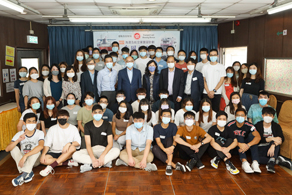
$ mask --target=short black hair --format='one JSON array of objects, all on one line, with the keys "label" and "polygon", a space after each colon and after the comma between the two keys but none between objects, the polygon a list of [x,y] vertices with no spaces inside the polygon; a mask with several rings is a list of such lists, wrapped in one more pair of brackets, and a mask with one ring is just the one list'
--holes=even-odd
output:
[{"label": "short black hair", "polygon": [[172,113],[170,109],[165,109],[161,111],[160,116],[164,115],[163,114],[163,113],[167,112],[171,114],[172,116]]},{"label": "short black hair", "polygon": [[159,95],[160,93],[163,94],[169,94],[169,91],[166,89],[160,89],[159,91]]},{"label": "short black hair", "polygon": [[69,112],[66,110],[62,109],[58,111],[57,116],[57,117],[61,116],[65,116],[70,117]]},{"label": "short black hair", "polygon": [[182,50],[182,49],[178,51],[178,53],[183,52],[185,53],[186,56],[186,54],[185,50]]},{"label": "short black hair", "polygon": [[218,111],[216,115],[216,120],[219,116],[223,115],[227,117],[226,118],[227,120],[228,116],[226,112],[222,111]]},{"label": "short black hair", "polygon": [[147,92],[145,88],[139,88],[136,90],[136,94],[141,93],[145,93],[146,95]]},{"label": "short black hair", "polygon": [[147,47],[143,45],[144,46],[140,46],[138,50],[139,50],[139,51],[143,49],[147,50]]},{"label": "short black hair", "polygon": [[18,71],[22,69],[26,69],[26,71],[28,71],[27,67],[23,66],[21,66],[18,70]]},{"label": "short black hair", "polygon": [[66,99],[67,99],[69,95],[73,95],[75,99],[76,100],[77,100],[76,95],[73,93],[68,93],[66,97]]},{"label": "short black hair", "polygon": [[218,50],[216,49],[212,49],[211,48],[210,53],[213,51],[217,51],[216,52],[218,56]]},{"label": "short black hair", "polygon": [[95,47],[95,49],[94,47],[92,51],[98,50],[100,53],[100,49]]},{"label": "short black hair", "polygon": [[116,93],[116,95],[121,94],[125,95],[125,92],[122,90],[118,90]]},{"label": "short black hair", "polygon": [[192,58],[188,58],[186,61],[186,63],[192,62],[192,64],[196,64],[194,59]]},{"label": "short black hair", "polygon": [[87,49],[91,48],[89,47],[94,48],[92,47],[94,46],[91,45],[87,46]]},{"label": "short black hair", "polygon": [[274,108],[270,107],[264,107],[262,110],[262,115],[267,114],[272,114],[274,117],[276,112]]},{"label": "short black hair", "polygon": [[108,103],[108,99],[107,96],[103,96],[105,95],[101,96],[100,95],[99,100],[102,99],[106,99]]},{"label": "short black hair", "polygon": [[135,112],[132,117],[134,118],[132,119],[144,119],[145,118],[145,114],[142,112]]},{"label": "short black hair", "polygon": [[84,97],[85,99],[87,95],[92,96],[90,97],[94,98],[94,96],[93,92],[89,91],[85,93]]},{"label": "short black hair", "polygon": [[34,113],[28,113],[24,115],[23,120],[24,122],[28,121],[26,120],[30,118],[35,118],[36,122],[37,120],[37,115]]},{"label": "short black hair", "polygon": [[112,47],[115,43],[116,44],[119,46],[119,43],[117,41],[113,41],[115,42],[112,42]]},{"label": "short black hair", "polygon": [[235,115],[238,114],[236,113],[241,111],[244,112],[245,115],[247,115],[247,111],[243,108],[239,108],[235,111]]},{"label": "short black hair", "polygon": [[123,52],[130,53],[130,51],[128,47],[124,47],[120,50]]},{"label": "short black hair", "polygon": [[103,111],[102,107],[100,105],[96,104],[95,104],[92,109],[92,112],[98,109],[98,110],[102,110]]},{"label": "short black hair", "polygon": [[112,56],[110,55],[106,55],[104,58],[104,60],[108,58],[111,58],[112,60]]},{"label": "short black hair", "polygon": [[171,55],[172,56],[168,56],[166,59],[166,61],[170,58],[174,58],[175,61],[175,57]]},{"label": "short black hair", "polygon": [[114,57],[118,57],[118,54],[116,52],[112,52],[111,51],[110,56]]},{"label": "short black hair", "polygon": [[103,53],[108,54],[108,50],[104,49],[103,48],[100,52],[101,54],[105,54]]},{"label": "short black hair", "polygon": [[150,50],[151,49],[156,50],[156,46],[154,45],[150,45],[150,47],[149,45],[147,49]]},{"label": "short black hair", "polygon": [[175,52],[175,48],[173,46],[169,46],[166,48],[166,52],[169,48],[172,48]]},{"label": "short black hair", "polygon": [[184,118],[188,117],[186,116],[192,116],[195,120],[195,113],[192,112],[192,111],[188,111],[184,113]]},{"label": "short black hair", "polygon": [[263,90],[259,91],[259,93],[258,97],[261,95],[266,95],[269,99],[269,93],[267,91]]},{"label": "short black hair", "polygon": [[163,53],[163,48],[161,47],[156,47],[155,52],[157,52],[157,50],[161,50]]},{"label": "short black hair", "polygon": [[201,47],[200,52],[202,51],[206,51],[208,54],[208,49],[206,48],[202,48]]}]

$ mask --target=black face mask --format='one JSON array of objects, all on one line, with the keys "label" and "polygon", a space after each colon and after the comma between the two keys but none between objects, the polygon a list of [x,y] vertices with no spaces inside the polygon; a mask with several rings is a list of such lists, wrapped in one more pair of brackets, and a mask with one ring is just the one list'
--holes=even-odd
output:
[{"label": "black face mask", "polygon": [[64,125],[67,123],[67,119],[63,118],[59,118],[61,119],[58,119],[59,124],[63,126]]}]

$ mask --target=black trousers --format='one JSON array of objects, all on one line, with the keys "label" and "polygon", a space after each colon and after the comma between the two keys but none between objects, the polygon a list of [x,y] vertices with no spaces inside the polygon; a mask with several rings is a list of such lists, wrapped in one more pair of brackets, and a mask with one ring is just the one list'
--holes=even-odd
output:
[{"label": "black trousers", "polygon": [[266,146],[258,146],[259,159],[259,163],[262,164],[267,164],[270,158],[274,158],[277,159],[279,154],[280,148],[280,146],[279,145],[275,147],[274,154],[274,156],[270,157],[267,156],[267,153],[273,143],[274,142],[270,142],[270,144]]},{"label": "black trousers", "polygon": [[[167,155],[157,144],[153,146],[152,151],[152,152],[156,158],[157,158],[161,161],[165,163],[166,163],[167,157]],[[173,145],[173,137],[170,137],[165,140],[166,142],[166,143],[162,145],[166,148],[167,148]]]},{"label": "black trousers", "polygon": [[205,152],[207,149],[209,145],[209,143],[203,145],[199,148],[199,152],[197,153],[195,153],[195,151],[191,149],[187,146],[182,145],[178,144],[178,149],[180,158],[185,159],[183,160],[188,160],[192,158],[193,158],[198,161],[199,160],[200,160],[202,156]]},{"label": "black trousers", "polygon": [[[217,156],[221,157],[219,158],[223,160],[225,160],[223,159],[227,157],[226,156],[223,152],[216,150],[211,146],[208,149],[208,153],[211,158],[213,158]],[[230,146],[233,142],[233,139],[232,138],[228,138],[225,142],[224,144],[222,141],[218,140],[216,140],[216,144],[217,143],[222,147],[226,147]]]},{"label": "black trousers", "polygon": [[212,110],[216,112],[217,113],[219,111],[221,98],[221,94],[216,94],[215,93],[214,98],[210,99],[207,94],[203,94],[203,98],[207,98],[211,100],[212,104]]}]

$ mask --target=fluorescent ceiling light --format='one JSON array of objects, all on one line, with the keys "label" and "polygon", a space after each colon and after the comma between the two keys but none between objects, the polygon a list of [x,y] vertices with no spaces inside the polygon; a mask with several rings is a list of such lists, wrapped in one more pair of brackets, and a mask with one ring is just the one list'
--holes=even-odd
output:
[{"label": "fluorescent ceiling light", "polygon": [[70,22],[83,23],[140,23],[141,18],[132,18],[126,17],[128,18],[118,17],[69,17]]},{"label": "fluorescent ceiling light", "polygon": [[142,18],[143,23],[203,23],[210,22],[211,20],[211,18],[207,18],[189,17],[146,17],[148,18],[144,17],[146,18]]},{"label": "fluorescent ceiling light", "polygon": [[22,13],[24,10],[24,8],[18,5],[7,0],[0,0],[0,5],[2,5],[9,8],[19,12]]},{"label": "fluorescent ceiling light", "polygon": [[267,10],[268,14],[272,14],[277,13],[282,11],[287,10],[292,8],[292,2],[288,3],[278,6],[275,7]]}]

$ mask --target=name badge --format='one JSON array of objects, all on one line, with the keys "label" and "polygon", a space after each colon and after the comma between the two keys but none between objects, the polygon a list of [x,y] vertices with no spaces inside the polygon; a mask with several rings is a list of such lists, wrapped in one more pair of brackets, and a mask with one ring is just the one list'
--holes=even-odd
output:
[{"label": "name badge", "polygon": [[182,68],[182,70],[186,70],[186,68]]},{"label": "name badge", "polygon": [[108,119],[108,116],[103,116],[103,119]]},{"label": "name badge", "polygon": [[197,77],[195,77],[194,76],[193,81],[196,81],[197,79]]},{"label": "name badge", "polygon": [[103,66],[103,64],[98,64],[98,66]]},{"label": "name badge", "polygon": [[106,136],[107,134],[108,133],[102,132],[101,131],[101,135]]},{"label": "name badge", "polygon": [[163,65],[159,65],[159,67],[163,67]]},{"label": "name badge", "polygon": [[191,139],[191,137],[190,136],[186,136],[186,139]]},{"label": "name badge", "polygon": [[20,83],[20,86],[24,85],[26,83]]},{"label": "name badge", "polygon": [[51,118],[51,121],[53,121],[57,120],[57,118]]},{"label": "name badge", "polygon": [[73,112],[73,114],[78,114],[78,112]]},{"label": "name badge", "polygon": [[161,139],[165,139],[165,136],[161,135],[160,136]]},{"label": "name badge", "polygon": [[225,84],[225,86],[229,86],[229,84]]},{"label": "name badge", "polygon": [[216,132],[215,133],[216,136],[220,136],[220,133]]},{"label": "name badge", "polygon": [[129,122],[129,120],[124,119],[124,122]]},{"label": "name badge", "polygon": [[251,85],[251,83],[250,82],[246,82],[247,85]]}]

